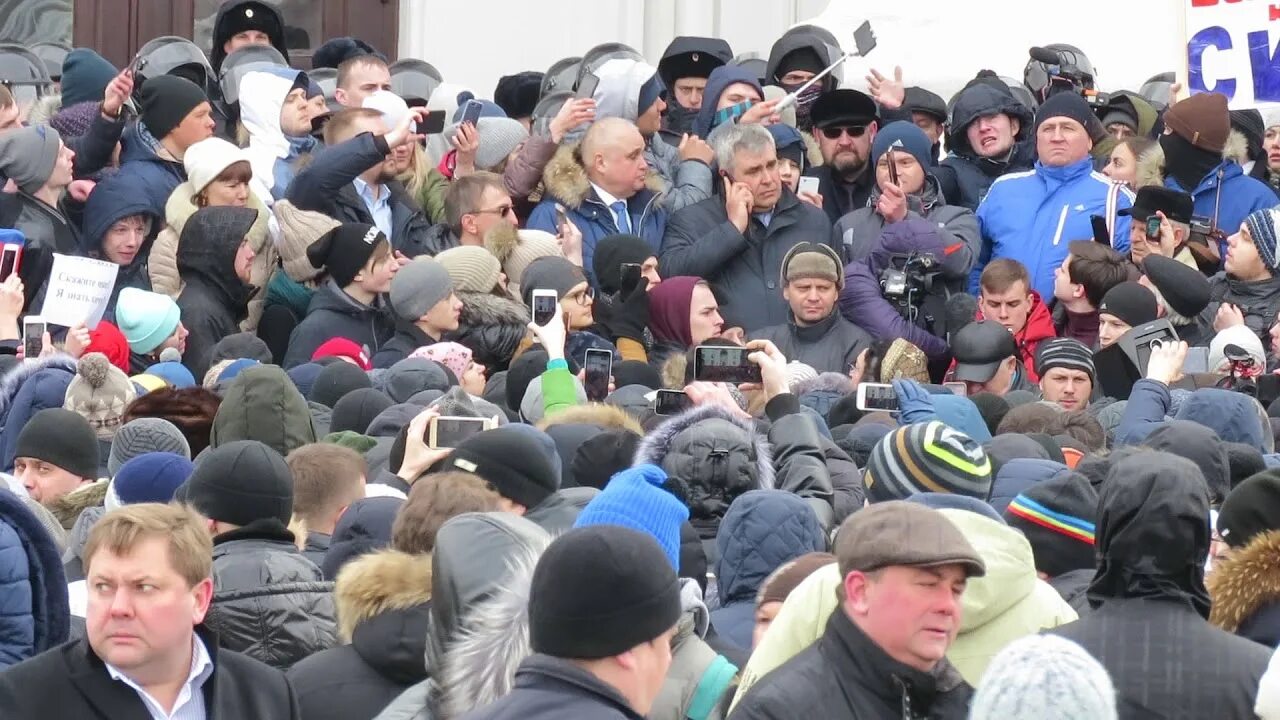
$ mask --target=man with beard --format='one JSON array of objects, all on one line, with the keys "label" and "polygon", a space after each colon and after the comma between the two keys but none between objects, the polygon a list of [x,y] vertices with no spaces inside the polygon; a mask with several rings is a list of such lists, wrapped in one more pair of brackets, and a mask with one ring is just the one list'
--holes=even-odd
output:
[{"label": "man with beard", "polygon": [[390,239],[393,249],[409,257],[429,253],[429,221],[396,178],[399,170],[394,151],[415,142],[422,136],[412,133],[412,124],[425,120],[426,108],[412,108],[402,115],[394,127],[389,127],[381,111],[369,108],[349,108],[334,114],[325,129],[326,149],[316,154],[311,165],[298,173],[286,193],[286,198],[299,209],[322,213],[340,221],[373,225]]},{"label": "man with beard", "polygon": [[473,174],[457,178],[450,183],[444,202],[444,221],[432,227],[429,254],[434,255],[454,247],[471,245],[482,246],[491,235],[498,235],[498,243],[517,244],[516,234],[518,223],[512,200],[500,175],[485,171],[478,171]]},{"label": "man with beard", "polygon": [[823,94],[813,103],[811,114],[814,132],[824,163],[805,172],[806,176],[819,178],[819,193],[824,199],[824,209],[833,225],[846,214],[867,205],[868,198],[875,186],[875,177],[869,166],[870,148],[878,128],[879,114],[875,102],[867,94],[851,89],[838,89]]},{"label": "man with beard", "polygon": [[663,131],[670,134],[674,144],[678,144],[683,134],[692,133],[693,121],[703,105],[703,95],[710,72],[728,62],[734,57],[731,48],[725,40],[717,38],[682,36],[674,39],[665,51],[658,65],[658,72],[666,88],[667,109],[663,119]]}]

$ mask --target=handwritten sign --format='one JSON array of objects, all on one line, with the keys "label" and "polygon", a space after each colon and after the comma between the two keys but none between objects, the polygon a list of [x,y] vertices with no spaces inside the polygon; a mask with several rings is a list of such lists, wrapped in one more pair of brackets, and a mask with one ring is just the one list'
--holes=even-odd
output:
[{"label": "handwritten sign", "polygon": [[1191,93],[1218,92],[1225,95],[1232,109],[1265,108],[1280,105],[1280,35],[1280,0],[1184,0],[1184,25],[1186,42],[1187,86]]},{"label": "handwritten sign", "polygon": [[115,263],[88,258],[55,254],[41,314],[48,324],[70,327],[83,321],[91,330],[99,323],[108,305],[119,268]]}]

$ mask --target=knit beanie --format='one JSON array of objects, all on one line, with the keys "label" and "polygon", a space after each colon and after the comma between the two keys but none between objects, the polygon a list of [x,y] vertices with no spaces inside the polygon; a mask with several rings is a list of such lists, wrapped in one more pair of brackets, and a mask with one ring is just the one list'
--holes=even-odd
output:
[{"label": "knit beanie", "polygon": [[204,455],[192,474],[174,498],[191,505],[202,516],[241,527],[261,519],[276,519],[284,526],[290,522],[293,505],[293,477],[284,457],[271,447],[255,440],[237,440],[212,449]]},{"label": "knit beanie", "polygon": [[271,207],[280,229],[277,244],[283,269],[288,277],[295,282],[302,283],[313,280],[323,271],[311,264],[307,251],[315,243],[330,232],[341,226],[341,222],[329,216],[319,212],[301,210],[287,200],[281,199]]},{"label": "knit beanie", "polygon": [[[478,145],[475,155],[474,164],[477,170],[490,170],[498,167],[529,138],[529,132],[519,121],[505,117],[481,117],[476,124],[476,130],[478,134]],[[459,126],[455,124],[445,129],[444,138],[450,142],[457,133]]]},{"label": "knit beanie", "polygon": [[353,58],[371,54],[382,58],[381,54],[365,41],[349,36],[330,38],[314,50],[311,65],[312,69],[327,68],[336,69],[345,61]]},{"label": "knit beanie", "polygon": [[375,386],[384,392],[396,403],[406,403],[411,396],[428,389],[445,390],[453,384],[448,376],[448,372],[441,364],[421,358],[406,358],[395,363],[377,378]]},{"label": "knit beanie", "polygon": [[1000,720],[1035,717],[1041,720],[1117,720],[1116,692],[1106,669],[1078,644],[1059,636],[1033,634],[1021,638],[1007,645],[993,657],[977,687],[968,716],[969,720]]},{"label": "knit beanie", "polygon": [[630,467],[641,438],[638,434],[628,429],[617,429],[600,433],[584,441],[576,450],[570,464],[570,475],[578,486],[604,489],[614,475]]},{"label": "knit beanie", "polygon": [[213,136],[195,143],[186,150],[183,157],[183,163],[193,194],[199,194],[229,167],[238,162],[250,163],[249,152],[217,136]]},{"label": "knit beanie", "polygon": [[14,452],[14,458],[31,458],[44,461],[80,477],[92,479],[98,477],[99,459],[99,442],[88,422],[80,414],[59,408],[47,408],[33,415],[22,428],[17,439]]},{"label": "knit beanie", "polygon": [[[455,280],[445,265],[432,258],[420,256],[398,270],[392,281],[389,296],[391,308],[399,319],[411,323],[417,321],[428,313],[435,305],[449,297],[455,290]],[[486,255],[483,249],[473,248]]]},{"label": "knit beanie", "polygon": [[62,63],[62,72],[60,84],[63,107],[89,102],[100,103],[104,96],[106,88],[119,72],[112,64],[91,48],[75,48],[67,54]]},{"label": "knit beanie", "polygon": [[540,72],[527,71],[501,77],[494,90],[493,100],[506,114],[509,118],[524,118],[531,117],[539,99],[544,74]]},{"label": "knit beanie", "polygon": [[444,268],[452,282],[453,288],[460,292],[491,293],[498,284],[499,276],[502,271],[501,265],[495,256],[483,247],[471,246],[458,246],[435,255],[434,262]]},{"label": "knit beanie", "polygon": [[875,169],[881,157],[892,148],[897,152],[905,152],[913,157],[926,174],[933,165],[932,146],[928,136],[912,122],[900,120],[888,124],[877,132],[871,148],[871,167]]},{"label": "knit beanie", "polygon": [[1096,373],[1092,353],[1083,343],[1072,338],[1051,338],[1038,345],[1034,367],[1042,378],[1050,369],[1059,368],[1083,371],[1087,373],[1091,383],[1095,382]]},{"label": "knit beanie", "polygon": [[1157,301],[1150,290],[1136,282],[1129,281],[1118,284],[1107,291],[1098,307],[1098,313],[1112,315],[1134,328],[1153,321],[1158,317]]},{"label": "knit beanie", "polygon": [[107,358],[111,365],[127,374],[131,368],[131,361],[130,348],[126,338],[117,326],[104,320],[93,329],[89,331],[89,343],[84,347],[83,353],[101,353]]},{"label": "knit beanie", "polygon": [[647,241],[637,235],[627,234],[615,234],[603,237],[596,244],[592,261],[592,268],[601,292],[611,295],[617,293],[621,288],[621,265],[625,263],[642,265],[649,257],[656,257],[657,253]]},{"label": "knit beanie", "polygon": [[188,441],[174,424],[165,419],[148,417],[135,419],[121,426],[113,439],[107,465],[109,476],[115,476],[122,466],[134,457],[149,453],[168,453],[187,458],[192,457]]},{"label": "knit beanie", "polygon": [[444,469],[460,470],[478,475],[487,482],[501,495],[530,509],[536,507],[558,489],[559,474],[546,457],[536,439],[511,427],[500,427],[472,435],[459,444],[444,461]]},{"label": "knit beanie", "polygon": [[315,268],[324,268],[339,287],[345,287],[353,282],[355,278],[364,268],[380,245],[389,243],[387,237],[375,226],[358,223],[343,223],[307,248],[307,257]]},{"label": "knit beanie", "polygon": [[312,354],[311,361],[315,362],[327,358],[335,358],[347,360],[356,367],[364,371],[372,369],[369,354],[365,348],[350,339],[341,337],[334,337],[321,344]]},{"label": "knit beanie", "polygon": [[1054,94],[1040,105],[1035,117],[1035,131],[1038,132],[1039,127],[1050,118],[1065,117],[1078,122],[1085,130],[1091,140],[1096,143],[1106,136],[1105,128],[1081,95],[1074,93],[1064,93]]},{"label": "knit beanie", "polygon": [[263,364],[256,360],[245,358],[233,360],[225,360],[211,366],[204,379],[203,386],[212,388],[221,383],[228,383],[238,377],[240,373],[248,369]]},{"label": "knit beanie", "polygon": [[339,361],[328,366],[321,371],[311,389],[308,400],[332,408],[348,393],[357,390],[371,388],[372,384],[367,374],[358,367],[350,363]]},{"label": "knit beanie", "polygon": [[67,388],[63,407],[79,414],[85,418],[99,438],[111,439],[120,426],[125,409],[137,396],[135,388],[125,373],[112,365],[102,353],[90,353],[83,356],[77,364],[77,373]]},{"label": "knit beanie", "polygon": [[540,257],[527,267],[521,279],[521,297],[526,306],[531,307],[534,289],[555,290],[559,299],[563,299],[567,293],[580,283],[587,281],[582,269],[574,265],[564,257]]},{"label": "knit beanie", "polygon": [[1228,346],[1235,346],[1232,352],[1243,351],[1251,357],[1258,369],[1264,369],[1266,365],[1266,352],[1258,335],[1246,325],[1236,325],[1224,329],[1214,335],[1209,346],[1207,366],[1208,372],[1213,373],[1220,372],[1222,367],[1228,362],[1226,355]]},{"label": "knit beanie", "polygon": [[844,274],[842,264],[838,255],[828,245],[820,243],[802,242],[796,244],[786,253],[781,264],[781,284],[785,286],[792,281],[802,279],[817,279],[826,280],[835,284],[838,291],[844,287]]},{"label": "knit beanie", "polygon": [[1227,495],[1218,513],[1216,527],[1219,534],[1230,547],[1238,549],[1246,546],[1258,535],[1280,528],[1280,469],[1272,468],[1257,474],[1243,481]]},{"label": "knit beanie", "polygon": [[1280,224],[1280,211],[1275,208],[1268,208],[1255,211],[1246,216],[1245,223],[1261,260],[1266,268],[1275,276],[1280,270],[1280,255],[1277,251],[1277,240],[1280,235],[1277,228]]},{"label": "knit beanie", "polygon": [[902,427],[884,436],[871,453],[864,474],[868,500],[874,502],[905,499],[918,492],[953,492],[983,499],[988,496],[991,484],[991,464],[982,447],[968,436],[938,421],[931,421]]},{"label": "knit beanie", "polygon": [[168,452],[147,452],[131,458],[113,473],[104,502],[105,509],[109,512],[125,505],[150,502],[167,504],[172,500],[177,489],[188,480],[194,469],[193,463],[185,456]]},{"label": "knit beanie", "polygon": [[100,101],[98,102],[85,102],[72,105],[64,104],[61,109],[49,118],[48,125],[57,131],[64,138],[80,138],[87,134],[95,118],[100,114]]},{"label": "knit beanie", "polygon": [[450,370],[456,378],[461,379],[463,375],[471,365],[473,354],[469,348],[456,342],[440,342],[421,347],[411,353],[409,357],[428,359],[440,363]]},{"label": "knit beanie", "polygon": [[190,370],[179,362],[173,361],[167,361],[151,365],[143,375],[134,376],[134,383],[140,377],[154,377],[163,381],[166,386],[177,388],[187,388],[196,386],[196,381]]},{"label": "knit beanie", "polygon": [[1004,510],[1004,519],[1009,525],[1022,531],[1031,545],[1037,569],[1052,578],[1076,569],[1091,569],[1095,566],[1094,549],[1098,499],[1096,492],[1085,476],[1075,473],[1065,473],[1039,482],[1017,495]]},{"label": "knit beanie", "polygon": [[680,525],[689,518],[688,507],[663,487],[667,480],[667,474],[662,468],[651,464],[640,464],[614,475],[601,492],[589,501],[573,523],[575,528],[603,525],[616,525],[647,533],[657,541],[676,572],[680,570]]},{"label": "knit beanie", "polygon": [[371,422],[394,403],[385,393],[372,388],[355,390],[346,394],[333,406],[330,423],[330,432],[354,431],[362,434],[366,432]]},{"label": "knit beanie", "polygon": [[20,190],[28,194],[37,192],[51,177],[62,145],[59,133],[49,126],[39,125],[10,130],[0,133],[0,176],[13,180]]},{"label": "knit beanie", "polygon": [[574,529],[554,540],[539,559],[533,574],[528,601],[530,642],[533,651],[554,657],[589,660],[616,656],[662,635],[674,626],[682,614],[680,581],[661,547],[648,534],[625,527],[601,525]]},{"label": "knit beanie", "polygon": [[270,349],[265,342],[252,333],[248,332],[240,332],[224,337],[215,344],[211,352],[210,365],[228,359],[252,359],[264,363],[270,363],[274,360]]},{"label": "knit beanie", "polygon": [[[519,295],[519,283],[527,267],[534,261],[542,257],[561,255],[559,243],[554,235],[540,230],[525,229],[516,231],[515,242],[501,242],[499,238],[510,237],[503,233],[490,231],[485,238],[485,246],[501,263],[502,272],[506,274],[510,291],[514,294]],[[596,247],[596,256],[597,260],[604,245],[603,239]],[[495,225],[495,230],[502,227],[502,224]]]},{"label": "knit beanie", "polygon": [[1178,135],[1197,148],[1219,154],[1224,151],[1231,129],[1227,98],[1222,93],[1197,93],[1172,105],[1163,115],[1164,124]]},{"label": "knit beanie", "polygon": [[202,103],[208,102],[208,98],[200,87],[190,81],[175,75],[161,75],[147,78],[138,94],[140,109],[140,117],[146,128],[155,139],[162,140]]},{"label": "knit beanie", "polygon": [[1258,449],[1248,444],[1236,442],[1224,442],[1224,447],[1227,453],[1230,479],[1230,486],[1232,490],[1239,486],[1243,481],[1267,469],[1266,460]]},{"label": "knit beanie", "polygon": [[175,333],[181,320],[179,307],[173,299],[166,295],[126,286],[119,294],[116,307],[116,321],[133,352],[144,355],[151,353]]}]

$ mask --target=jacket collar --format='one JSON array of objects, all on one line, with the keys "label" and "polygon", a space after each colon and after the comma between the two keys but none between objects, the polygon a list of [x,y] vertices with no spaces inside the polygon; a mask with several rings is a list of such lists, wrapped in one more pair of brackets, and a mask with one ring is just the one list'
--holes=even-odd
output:
[{"label": "jacket collar", "polygon": [[[103,711],[104,716],[145,718],[150,715],[144,703],[135,691],[125,683],[111,679],[104,661],[94,652],[87,638],[82,638],[74,642],[66,655],[69,680],[86,698],[90,705]],[[202,688],[206,706],[211,716],[214,708],[218,660],[218,643],[216,635],[202,625],[197,625],[194,631],[204,644],[213,665],[213,672]]]},{"label": "jacket collar", "polygon": [[940,695],[961,687],[965,684],[958,672],[944,657],[931,672],[923,672],[893,659],[858,627],[838,606],[830,617],[825,634],[820,641],[833,652],[841,654],[835,667],[847,668],[848,679],[856,682],[867,691],[880,697],[889,705],[901,705],[904,717],[926,716]]},{"label": "jacket collar", "polygon": [[214,555],[224,554],[228,551],[224,546],[236,541],[253,540],[260,540],[282,542],[290,545],[296,551],[294,535],[285,525],[275,518],[261,518],[236,529],[222,533],[213,538],[214,550]]},{"label": "jacket collar", "polygon": [[1093,172],[1093,161],[1091,157],[1087,157],[1079,161],[1065,166],[1057,167],[1048,166],[1039,160],[1035,164],[1036,172],[1051,191],[1080,179]]},{"label": "jacket collar", "polygon": [[821,342],[837,323],[841,317],[838,307],[832,310],[828,317],[815,324],[807,326],[802,326],[796,323],[794,314],[791,315],[791,326],[794,337],[799,341],[805,343],[816,343]]},{"label": "jacket collar", "polygon": [[579,694],[593,696],[600,702],[614,706],[628,718],[643,720],[642,716],[635,712],[624,697],[614,688],[590,673],[567,660],[536,653],[527,658],[521,665],[516,674],[516,687],[528,687],[548,682],[565,686]]}]

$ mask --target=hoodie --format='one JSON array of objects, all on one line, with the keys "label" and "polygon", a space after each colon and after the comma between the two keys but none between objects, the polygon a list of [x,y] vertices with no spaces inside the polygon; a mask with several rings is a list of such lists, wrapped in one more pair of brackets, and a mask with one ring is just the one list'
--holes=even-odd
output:
[{"label": "hoodie", "polygon": [[159,217],[164,213],[167,200],[176,187],[187,180],[186,170],[182,162],[172,156],[148,130],[140,118],[125,128],[121,140],[120,166],[116,176],[123,185],[132,189],[136,197],[145,203],[153,215]]},{"label": "hoodie", "polygon": [[233,441],[251,439],[265,443],[284,456],[303,445],[317,442],[310,412],[305,401],[283,370],[275,366],[263,365],[246,369],[235,378],[227,389],[210,431],[210,447],[215,448]]},{"label": "hoodie", "polygon": [[257,217],[257,212],[245,208],[223,207],[208,207],[194,213],[184,227],[176,255],[177,266],[184,287],[176,300],[189,333],[183,360],[195,377],[202,378],[208,369],[214,346],[224,337],[238,332],[240,323],[246,316],[252,289],[235,274],[235,259],[241,245]]},{"label": "hoodie", "polygon": [[149,231],[131,264],[120,266],[108,307],[113,317],[116,299],[121,289],[128,287],[150,290],[151,284],[148,272],[149,255],[156,235],[159,231],[162,219],[136,190],[116,177],[110,177],[97,184],[84,205],[84,232],[81,236],[81,249],[88,256],[107,260],[103,248],[103,242],[107,233],[116,222],[132,216],[143,215],[150,223]]},{"label": "hoodie", "polygon": [[282,366],[287,369],[309,362],[315,350],[328,340],[339,337],[348,339],[365,348],[371,357],[395,334],[395,323],[381,297],[375,298],[374,305],[365,305],[349,295],[331,279],[318,288],[311,298],[306,316],[292,331]]},{"label": "hoodie", "polygon": [[[1007,173],[1031,170],[1037,157],[1033,127],[1034,117],[1032,111],[1021,104],[1003,84],[975,81],[957,95],[947,128],[946,143],[949,153],[934,171],[942,185],[942,192],[948,203],[976,210],[996,178]],[[984,158],[978,155],[970,145],[967,136],[967,129],[974,121],[984,116],[1003,113],[1019,123],[1014,146],[1005,158]]]},{"label": "hoodie", "polygon": [[241,122],[249,134],[248,152],[253,172],[250,185],[254,194],[267,206],[282,198],[295,174],[293,165],[300,156],[315,149],[317,142],[312,136],[298,137],[285,136],[280,124],[281,111],[287,96],[296,85],[301,72],[290,68],[272,68],[247,73],[241,81],[239,100]]},{"label": "hoodie", "polygon": [[736,66],[724,65],[712,71],[707,80],[703,96],[703,103],[693,124],[693,133],[706,140],[714,128],[713,123],[715,118],[720,97],[728,86],[737,83],[745,83],[755,88],[763,99],[764,94],[758,78],[753,73]]}]

